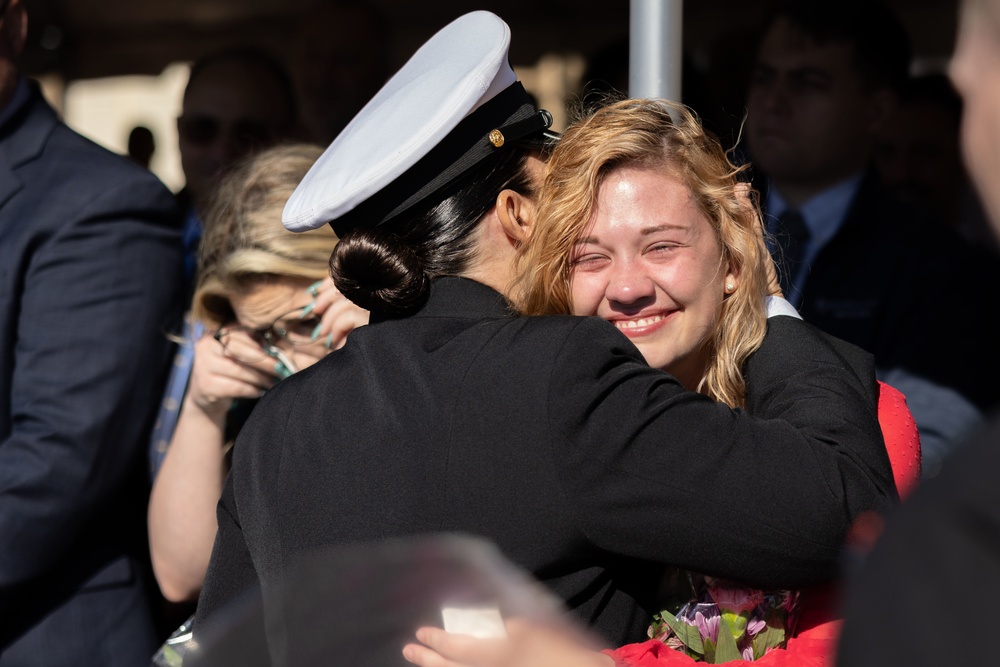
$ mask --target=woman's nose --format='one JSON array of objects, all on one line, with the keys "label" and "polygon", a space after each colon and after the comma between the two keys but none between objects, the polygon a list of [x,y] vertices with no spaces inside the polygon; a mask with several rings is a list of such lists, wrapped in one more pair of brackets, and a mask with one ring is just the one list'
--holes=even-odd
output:
[{"label": "woman's nose", "polygon": [[625,264],[620,264],[613,268],[609,281],[606,296],[611,301],[622,304],[633,304],[654,295],[653,283],[649,275],[640,266],[633,262]]}]

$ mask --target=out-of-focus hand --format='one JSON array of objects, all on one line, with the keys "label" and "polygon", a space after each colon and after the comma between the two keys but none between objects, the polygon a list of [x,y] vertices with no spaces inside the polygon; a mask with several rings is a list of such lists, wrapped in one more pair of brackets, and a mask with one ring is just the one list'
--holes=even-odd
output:
[{"label": "out-of-focus hand", "polygon": [[342,295],[336,288],[330,277],[310,287],[309,291],[314,297],[314,304],[312,312],[321,317],[321,326],[317,339],[325,341],[327,349],[338,349],[343,346],[349,333],[357,327],[369,324],[369,312],[361,308]]},{"label": "out-of-focus hand", "polygon": [[481,639],[466,635],[449,633],[439,628],[427,627],[418,629],[416,636],[420,643],[409,644],[404,647],[403,654],[408,661],[422,667],[614,667],[614,660],[609,656],[589,648],[585,640],[574,632],[531,623],[525,620],[513,619],[506,622],[508,639]]},{"label": "out-of-focus hand", "polygon": [[[274,385],[279,378],[275,370],[275,361],[269,357],[253,364],[243,362],[228,354],[221,344],[212,337],[212,332],[207,332],[195,344],[194,360],[186,399],[192,402],[207,414],[217,417],[224,416],[236,398],[255,398]],[[237,331],[231,335],[230,349],[237,355],[242,348],[249,354],[261,355],[260,348],[245,332]]]}]

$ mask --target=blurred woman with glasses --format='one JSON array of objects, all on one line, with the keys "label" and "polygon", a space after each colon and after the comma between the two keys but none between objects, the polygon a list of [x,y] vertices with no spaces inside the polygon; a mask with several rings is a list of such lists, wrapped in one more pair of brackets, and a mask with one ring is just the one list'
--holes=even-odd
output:
[{"label": "blurred woman with glasses", "polygon": [[286,200],[322,150],[311,145],[299,144],[268,149],[233,171],[221,184],[208,218],[199,256],[198,282],[192,305],[192,316],[204,328],[194,344],[194,361],[170,444],[153,485],[149,509],[150,546],[154,571],[164,597],[173,602],[196,600],[203,582],[217,527],[215,509],[228,468],[228,449],[258,397],[280,380],[321,360],[330,350],[341,346],[350,330],[367,322],[368,314],[338,293],[329,277],[329,258],[338,239],[328,225],[305,234],[290,233],[281,224],[281,214]]}]

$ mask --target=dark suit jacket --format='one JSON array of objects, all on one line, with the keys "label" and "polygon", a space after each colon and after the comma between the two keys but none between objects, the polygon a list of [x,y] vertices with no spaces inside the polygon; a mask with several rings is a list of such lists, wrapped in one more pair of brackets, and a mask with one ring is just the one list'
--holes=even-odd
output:
[{"label": "dark suit jacket", "polygon": [[488,537],[512,561],[543,581],[612,645],[643,638],[663,562],[766,586],[795,586],[834,577],[845,530],[859,511],[888,509],[897,498],[874,410],[872,367],[860,378],[816,330],[793,318],[775,317],[764,345],[747,364],[750,411],[773,418],[765,421],[684,390],[672,376],[648,367],[635,347],[610,324],[597,318],[511,317],[499,293],[471,280],[445,277],[434,282],[429,302],[415,317],[373,324],[354,331],[343,349],[280,384],[261,400],[237,441],[233,467],[219,505],[219,532],[198,610],[196,633],[245,589],[262,582],[265,593],[294,555],[320,546],[431,532],[455,531]]},{"label": "dark suit jacket", "polygon": [[141,570],[147,560],[144,520],[147,496],[144,466],[145,446],[172,350],[166,334],[176,329],[180,314],[180,224],[171,194],[152,174],[82,138],[62,124],[32,84],[29,98],[0,129],[0,665],[134,665],[141,654],[147,663],[156,642]]},{"label": "dark suit jacket", "polygon": [[954,389],[981,410],[989,410],[1000,401],[1000,353],[995,342],[1000,333],[994,313],[995,271],[942,222],[931,221],[887,194],[872,172],[866,175],[839,231],[814,259],[803,287],[800,313],[804,319],[829,334],[859,346],[873,354],[879,369],[900,369],[943,387]]}]

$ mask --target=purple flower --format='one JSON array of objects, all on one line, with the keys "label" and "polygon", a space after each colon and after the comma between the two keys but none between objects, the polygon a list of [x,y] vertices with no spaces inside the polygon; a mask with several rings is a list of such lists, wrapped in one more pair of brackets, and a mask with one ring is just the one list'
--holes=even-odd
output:
[{"label": "purple flower", "polygon": [[717,641],[720,620],[721,616],[715,615],[707,618],[701,611],[695,611],[695,624],[703,640],[709,639],[713,642]]},{"label": "purple flower", "polygon": [[747,646],[749,647],[744,648],[742,652],[742,656],[745,661],[754,661],[754,654],[752,646]]},{"label": "purple flower", "polygon": [[765,621],[763,619],[755,618],[750,620],[747,626],[747,634],[750,636],[754,636],[756,635],[765,629],[766,625]]}]

